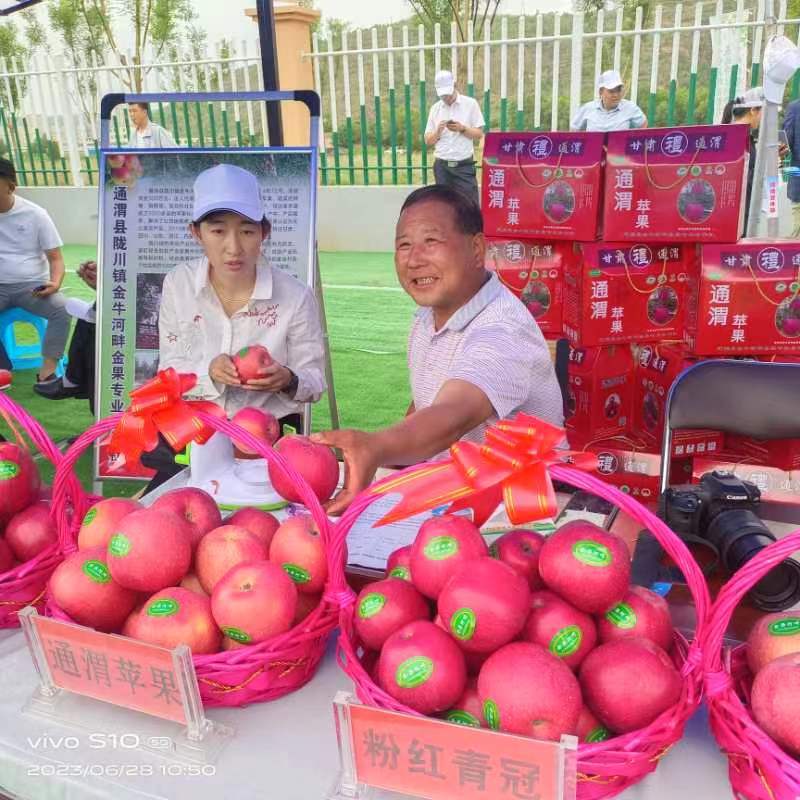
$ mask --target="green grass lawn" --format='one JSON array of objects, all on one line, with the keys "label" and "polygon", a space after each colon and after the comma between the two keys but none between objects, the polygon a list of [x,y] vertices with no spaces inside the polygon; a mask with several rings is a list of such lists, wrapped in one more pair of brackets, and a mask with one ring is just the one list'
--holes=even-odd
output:
[{"label": "green grass lawn", "polygon": [[[398,288],[391,253],[336,253],[320,253],[322,278],[334,373],[334,381],[341,426],[374,430],[399,419],[407,408],[410,396],[406,363],[406,339],[415,307],[409,297]],[[93,421],[86,402],[77,400],[49,401],[34,395],[35,370],[17,371],[9,395],[40,421],[55,442],[61,442],[84,431]],[[93,294],[74,273],[79,263],[94,256],[95,247],[67,245],[64,249],[67,272],[63,290],[69,296],[91,299]],[[320,430],[330,426],[327,397],[323,397],[313,410],[313,429]],[[105,494],[131,493],[139,488],[139,483],[113,481],[106,484]],[[80,477],[88,487],[91,479],[91,463],[88,453],[78,464]],[[48,481],[51,470],[44,469]]]}]

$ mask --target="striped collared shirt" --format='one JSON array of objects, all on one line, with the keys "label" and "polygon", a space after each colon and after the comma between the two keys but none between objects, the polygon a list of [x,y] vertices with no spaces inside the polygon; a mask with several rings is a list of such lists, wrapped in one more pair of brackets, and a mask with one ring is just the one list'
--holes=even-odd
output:
[{"label": "striped collared shirt", "polygon": [[483,391],[492,404],[495,414],[462,438],[481,443],[488,426],[518,411],[529,413],[559,426],[563,425],[563,400],[547,345],[537,324],[523,304],[492,274],[480,290],[436,332],[432,308],[419,308],[409,334],[408,361],[414,406],[417,410],[431,406],[443,384],[454,379],[467,381]]}]

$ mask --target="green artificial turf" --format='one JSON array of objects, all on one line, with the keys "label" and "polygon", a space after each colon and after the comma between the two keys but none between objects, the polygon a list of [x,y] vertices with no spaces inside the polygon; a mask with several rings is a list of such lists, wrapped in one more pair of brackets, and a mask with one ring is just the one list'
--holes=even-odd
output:
[{"label": "green artificial turf", "polygon": [[[374,430],[402,418],[410,399],[406,359],[406,341],[415,306],[409,297],[398,288],[391,253],[336,253],[320,253],[323,288],[334,374],[334,381],[341,426]],[[34,394],[35,369],[15,372],[10,396],[39,420],[54,441],[65,444],[67,439],[80,434],[94,422],[85,400],[48,401]],[[63,289],[68,296],[91,299],[94,293],[73,274],[80,262],[94,256],[94,247],[67,245],[64,250],[67,273]],[[331,426],[326,395],[314,408],[312,417],[314,431]],[[105,484],[104,494],[128,494],[138,490],[139,483],[112,481]],[[78,473],[87,488],[91,480],[91,459],[87,453],[78,463]],[[45,479],[50,480],[50,470],[44,468]]]}]

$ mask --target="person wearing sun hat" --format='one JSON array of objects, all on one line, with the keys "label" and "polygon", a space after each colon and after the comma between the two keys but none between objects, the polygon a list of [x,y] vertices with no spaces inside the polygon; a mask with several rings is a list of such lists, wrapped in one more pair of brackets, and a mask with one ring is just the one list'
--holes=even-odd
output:
[{"label": "person wearing sun hat", "polygon": [[[230,415],[244,407],[254,406],[273,414],[281,423],[302,431],[303,403],[317,401],[326,389],[323,336],[316,298],[309,287],[282,270],[272,268],[262,253],[262,245],[270,236],[271,225],[265,215],[259,182],[253,173],[233,164],[219,164],[199,174],[194,185],[194,206],[188,232],[203,249],[203,257],[175,266],[164,278],[159,314],[159,369],[173,367],[180,372],[193,372],[199,380],[191,396],[216,402]],[[265,346],[274,360],[263,377],[241,383],[231,357],[245,347],[257,344]]]},{"label": "person wearing sun hat", "polygon": [[604,132],[647,127],[647,120],[645,114],[637,104],[624,98],[624,83],[619,72],[612,69],[602,73],[597,81],[598,96],[580,107],[570,124],[570,129],[574,131],[595,131]]}]

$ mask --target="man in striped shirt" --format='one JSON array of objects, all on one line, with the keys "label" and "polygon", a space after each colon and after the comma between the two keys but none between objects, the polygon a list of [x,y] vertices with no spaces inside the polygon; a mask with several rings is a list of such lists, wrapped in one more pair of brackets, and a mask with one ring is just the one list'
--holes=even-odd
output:
[{"label": "man in striped shirt", "polygon": [[485,244],[481,212],[472,199],[448,186],[432,185],[413,191],[404,202],[396,229],[395,262],[400,284],[419,306],[409,335],[408,354],[412,401],[405,419],[388,428],[370,433],[350,429],[317,434],[314,439],[343,450],[346,470],[345,487],[329,505],[329,513],[338,514],[371,482],[379,465],[412,464],[446,454],[447,449],[460,438],[481,442],[488,425],[522,410],[557,425],[563,424],[563,402],[548,349],[538,325],[521,302],[484,268]]}]

